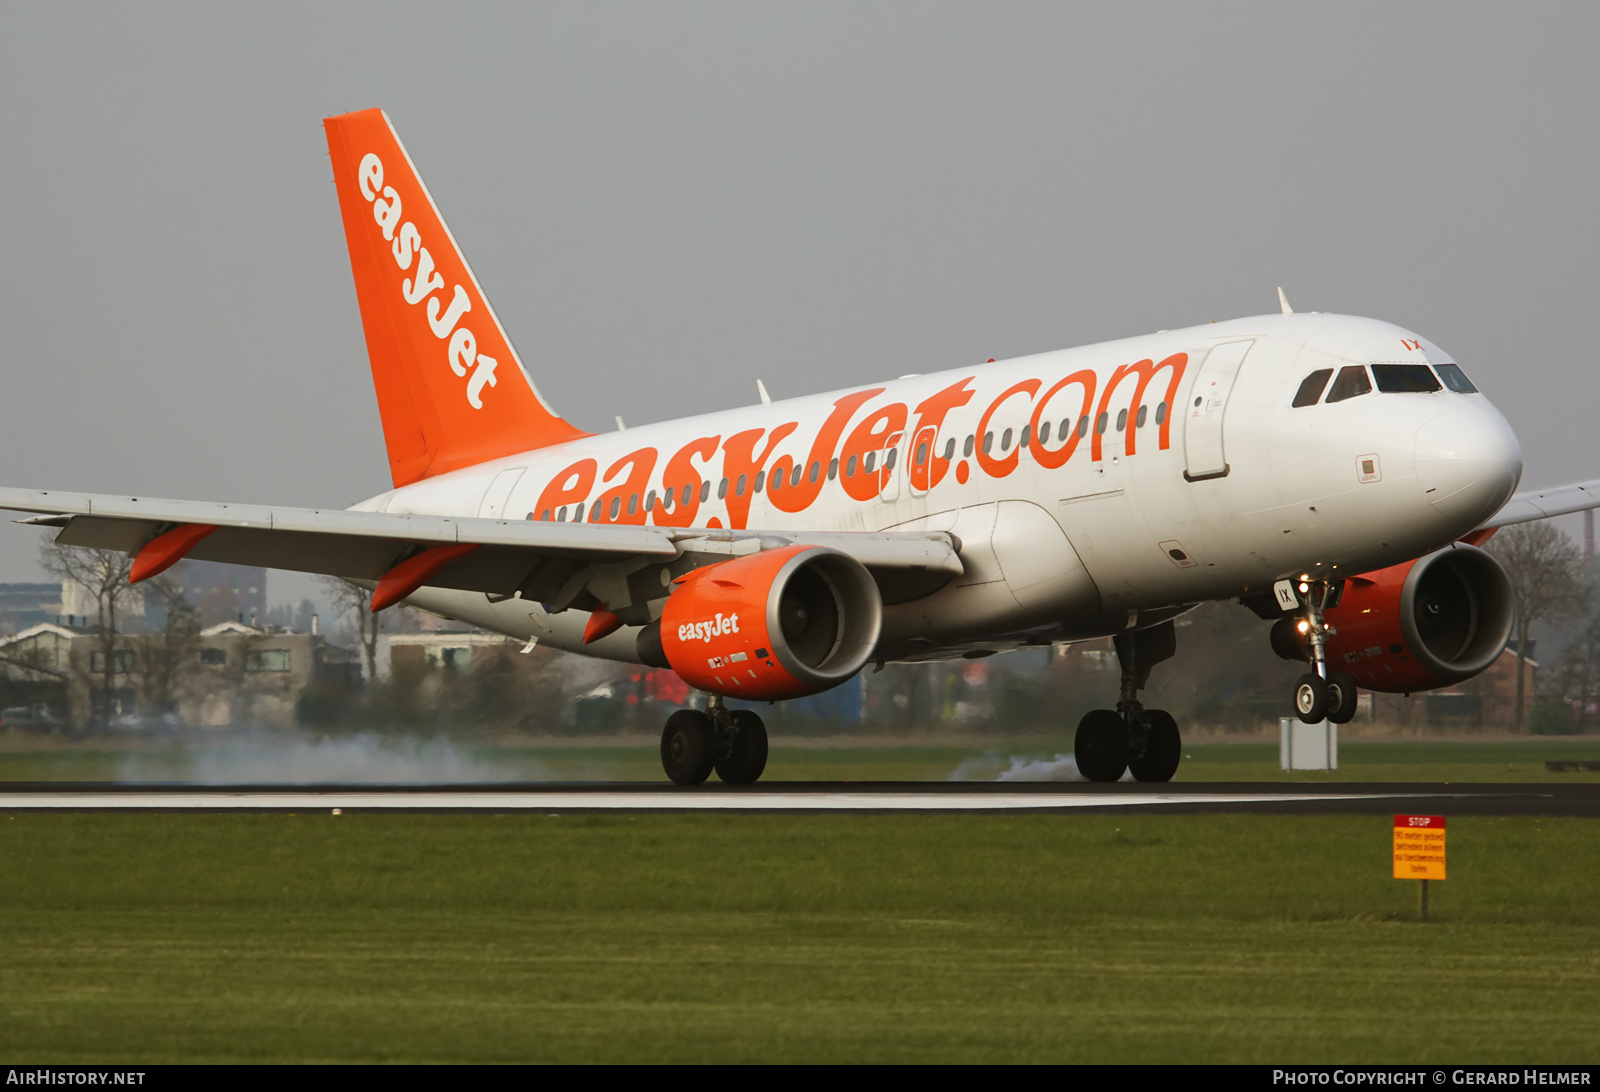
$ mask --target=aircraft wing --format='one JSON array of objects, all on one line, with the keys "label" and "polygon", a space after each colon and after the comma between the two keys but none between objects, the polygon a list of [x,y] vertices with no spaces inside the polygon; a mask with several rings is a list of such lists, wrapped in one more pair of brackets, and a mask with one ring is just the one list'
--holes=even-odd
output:
[{"label": "aircraft wing", "polygon": [[410,576],[425,572],[420,584],[540,601],[558,610],[584,602],[583,593],[598,581],[625,581],[636,570],[666,564],[673,572],[764,549],[796,544],[831,547],[854,557],[880,578],[916,569],[941,584],[963,571],[959,540],[945,532],[830,533],[711,529],[450,517],[201,502],[0,488],[0,509],[35,514],[21,523],[63,528],[55,541],[63,545],[108,549],[145,557],[173,554],[167,565],[183,557],[331,575],[358,581],[381,582],[408,564]]},{"label": "aircraft wing", "polygon": [[1516,493],[1493,518],[1481,525],[1480,530],[1484,530],[1568,514],[1600,507],[1600,479]]}]

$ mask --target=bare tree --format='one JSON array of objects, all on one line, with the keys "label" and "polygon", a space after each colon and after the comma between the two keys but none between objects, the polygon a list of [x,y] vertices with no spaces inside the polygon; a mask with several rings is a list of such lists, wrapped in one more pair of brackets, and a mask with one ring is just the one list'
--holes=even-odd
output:
[{"label": "bare tree", "polygon": [[91,717],[109,718],[113,709],[119,644],[119,607],[130,607],[130,575],[133,558],[118,551],[57,545],[50,540],[41,545],[40,563],[47,573],[63,581],[78,584],[95,604],[97,615],[95,631],[97,648],[102,660],[99,684],[100,701],[91,703]]},{"label": "bare tree", "polygon": [[1525,663],[1530,631],[1535,622],[1559,621],[1581,610],[1583,606],[1580,553],[1567,534],[1546,521],[1536,521],[1503,528],[1489,542],[1487,548],[1501,563],[1510,579],[1517,613],[1515,625],[1518,657],[1513,723],[1520,729],[1524,718]]},{"label": "bare tree", "polygon": [[1600,688],[1600,566],[1590,562],[1584,566],[1583,581],[1577,609],[1573,614],[1573,634],[1559,664],[1561,693],[1562,697],[1577,697],[1576,729],[1582,733],[1589,716],[1589,704]]},{"label": "bare tree", "polygon": [[361,647],[365,669],[365,677],[370,680],[376,679],[376,662],[378,638],[383,628],[383,617],[371,611],[372,590],[337,577],[323,577],[320,583],[328,593],[335,611],[341,616],[350,616]]},{"label": "bare tree", "polygon": [[162,713],[170,712],[176,700],[180,679],[184,669],[195,661],[199,644],[199,614],[197,608],[189,602],[184,592],[183,582],[175,569],[151,579],[148,585],[152,593],[158,596],[164,609],[164,621],[159,631],[138,642],[137,647],[145,702],[151,711]]}]

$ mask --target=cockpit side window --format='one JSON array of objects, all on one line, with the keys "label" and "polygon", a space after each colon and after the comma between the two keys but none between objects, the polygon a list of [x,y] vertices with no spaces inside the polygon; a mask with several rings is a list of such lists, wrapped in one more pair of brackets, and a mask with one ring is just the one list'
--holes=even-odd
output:
[{"label": "cockpit side window", "polygon": [[1442,363],[1435,365],[1435,369],[1446,387],[1453,392],[1462,393],[1478,393],[1477,389],[1465,375],[1458,366],[1452,363]]},{"label": "cockpit side window", "polygon": [[1329,404],[1341,401],[1371,392],[1372,387],[1364,367],[1359,365],[1343,367],[1334,382],[1327,398]]},{"label": "cockpit side window", "polygon": [[1423,364],[1373,364],[1373,373],[1380,393],[1422,393],[1435,392],[1441,389],[1439,381],[1428,366]]},{"label": "cockpit side window", "polygon": [[1333,372],[1331,368],[1314,370],[1302,382],[1292,402],[1292,407],[1299,408],[1315,405],[1319,400]]}]

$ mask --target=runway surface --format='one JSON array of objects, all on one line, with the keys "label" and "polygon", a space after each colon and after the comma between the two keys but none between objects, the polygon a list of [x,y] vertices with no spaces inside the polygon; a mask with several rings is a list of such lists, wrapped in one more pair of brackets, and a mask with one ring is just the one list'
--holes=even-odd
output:
[{"label": "runway surface", "polygon": [[1086,812],[1328,814],[1550,815],[1600,817],[1600,784],[1424,784],[1186,783],[1157,786],[1042,783],[774,783],[739,788],[714,784],[688,788],[651,784],[508,783],[452,785],[142,785],[58,783],[0,783],[0,811],[37,810],[114,811],[245,811],[584,812]]}]

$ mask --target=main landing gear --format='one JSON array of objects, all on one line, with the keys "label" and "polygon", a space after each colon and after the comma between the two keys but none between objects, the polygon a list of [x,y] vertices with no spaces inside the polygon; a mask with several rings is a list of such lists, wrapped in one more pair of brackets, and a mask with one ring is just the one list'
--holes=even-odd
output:
[{"label": "main landing gear", "polygon": [[1326,637],[1331,631],[1324,619],[1324,610],[1336,605],[1342,588],[1339,583],[1320,581],[1301,581],[1294,586],[1302,607],[1301,618],[1294,626],[1304,638],[1304,644],[1312,671],[1301,675],[1296,682],[1293,696],[1296,715],[1304,723],[1315,724],[1326,720],[1335,724],[1348,723],[1357,710],[1358,692],[1355,680],[1348,673],[1330,671],[1326,653]]},{"label": "main landing gear", "polygon": [[1175,653],[1175,626],[1169,621],[1149,629],[1118,634],[1113,639],[1122,671],[1120,696],[1115,710],[1092,710],[1080,720],[1075,739],[1075,760],[1081,774],[1093,782],[1116,782],[1128,770],[1141,782],[1167,782],[1173,777],[1181,759],[1181,739],[1174,717],[1162,710],[1144,710],[1137,693],[1146,686],[1151,668]]},{"label": "main landing gear", "polygon": [[668,717],[661,740],[661,756],[664,770],[673,782],[684,786],[702,784],[714,770],[722,781],[731,784],[752,784],[762,775],[768,756],[768,739],[764,724],[759,716],[748,710],[727,710],[720,695],[710,695],[707,712],[684,708]]}]

